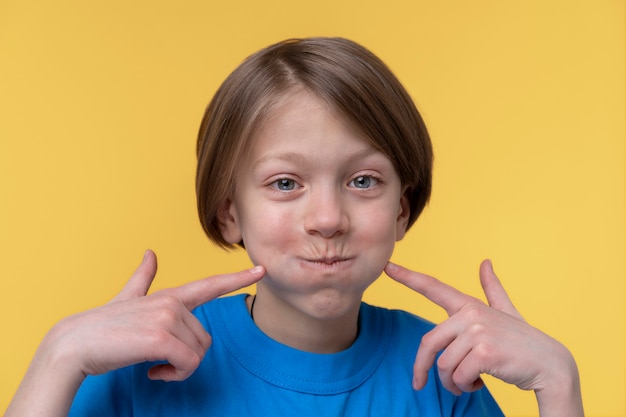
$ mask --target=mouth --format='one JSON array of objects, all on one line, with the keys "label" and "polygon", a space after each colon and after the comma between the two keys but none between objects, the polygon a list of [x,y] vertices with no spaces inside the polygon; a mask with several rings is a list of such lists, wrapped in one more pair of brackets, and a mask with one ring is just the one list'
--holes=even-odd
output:
[{"label": "mouth", "polygon": [[323,257],[321,258],[317,258],[303,259],[302,262],[304,268],[309,269],[313,269],[318,271],[327,272],[335,272],[346,268],[350,266],[353,262],[353,258],[331,257]]}]

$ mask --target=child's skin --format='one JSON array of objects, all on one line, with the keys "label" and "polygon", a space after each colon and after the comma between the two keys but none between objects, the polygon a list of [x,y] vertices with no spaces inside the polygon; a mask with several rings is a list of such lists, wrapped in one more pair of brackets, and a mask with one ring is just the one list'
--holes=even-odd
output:
[{"label": "child's skin", "polygon": [[357,135],[353,129],[310,94],[296,92],[284,98],[271,117],[257,130],[249,153],[236,180],[237,184],[232,200],[226,204],[220,215],[222,234],[229,243],[244,241],[249,255],[254,264],[263,265],[267,271],[265,278],[258,284],[254,315],[258,327],[275,340],[302,350],[323,353],[337,352],[350,346],[356,337],[359,308],[364,291],[380,274],[391,256],[396,241],[404,236],[409,212],[407,199],[402,195],[401,182],[390,160]]},{"label": "child's skin", "polygon": [[479,377],[484,372],[526,390],[535,390],[541,416],[583,416],[577,368],[571,354],[558,342],[526,323],[515,309],[487,260],[480,267],[480,277],[489,305],[425,275],[388,263],[396,241],[404,237],[409,209],[399,177],[389,159],[374,148],[320,99],[302,89],[286,93],[274,112],[255,132],[251,147],[241,164],[233,197],[225,202],[219,216],[222,234],[230,244],[243,241],[256,269],[213,277],[145,296],[156,273],[156,257],[150,250],[121,293],[108,305],[64,319],[45,338],[5,416],[43,415],[65,416],[80,384],[87,374],[99,374],[138,362],[164,360],[170,364],[153,367],[147,376],[168,381],[184,380],[197,368],[212,340],[190,310],[221,295],[257,282],[254,319],[258,327],[275,340],[302,350],[323,353],[337,352],[346,348],[356,339],[359,304],[364,290],[383,272],[444,308],[450,317],[423,338],[414,365],[414,389],[420,389],[426,382],[427,370],[436,362],[444,386],[454,393],[477,390],[483,384]]}]

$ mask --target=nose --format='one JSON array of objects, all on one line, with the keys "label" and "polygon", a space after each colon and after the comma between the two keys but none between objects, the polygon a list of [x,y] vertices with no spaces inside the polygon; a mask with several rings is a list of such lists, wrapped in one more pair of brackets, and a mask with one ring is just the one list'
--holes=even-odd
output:
[{"label": "nose", "polygon": [[325,238],[330,238],[346,232],[349,224],[349,219],[346,208],[346,203],[342,197],[340,191],[329,187],[311,192],[306,202],[306,212],[304,225],[307,233],[320,235]]}]

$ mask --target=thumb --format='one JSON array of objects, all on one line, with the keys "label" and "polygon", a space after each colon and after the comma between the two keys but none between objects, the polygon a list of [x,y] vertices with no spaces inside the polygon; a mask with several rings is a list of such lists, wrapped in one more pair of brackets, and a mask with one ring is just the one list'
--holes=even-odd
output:
[{"label": "thumb", "polygon": [[151,250],[147,250],[145,253],[141,263],[118,295],[112,301],[119,301],[144,296],[146,295],[155,277],[157,269],[157,261],[155,253]]},{"label": "thumb", "polygon": [[524,321],[524,320],[513,304],[494,271],[492,263],[490,260],[484,260],[480,266],[480,281],[489,304],[491,307]]}]

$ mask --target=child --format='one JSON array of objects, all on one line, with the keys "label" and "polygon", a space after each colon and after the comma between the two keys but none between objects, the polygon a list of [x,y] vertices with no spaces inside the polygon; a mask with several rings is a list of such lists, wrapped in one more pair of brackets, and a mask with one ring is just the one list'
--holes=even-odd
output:
[{"label": "child", "polygon": [[[197,196],[200,220],[209,238],[224,248],[244,247],[256,267],[239,273],[216,276],[146,296],[156,271],[156,257],[150,250],[121,293],[110,304],[63,320],[45,337],[6,415],[70,415],[265,415],[330,416],[363,415],[491,416],[503,415],[479,377],[483,372],[536,393],[541,416],[583,416],[577,369],[572,356],[561,344],[525,323],[506,295],[487,260],[481,265],[480,276],[489,306],[434,279],[389,263],[393,248],[418,217],[430,196],[432,152],[427,130],[409,96],[387,67],[365,48],[345,39],[314,38],[281,42],[251,56],[227,78],[208,107],[200,129],[198,144]],[[383,272],[445,308],[451,317],[436,327],[408,313],[373,307],[361,302],[362,293]],[[255,296],[216,297],[257,282]]]}]

